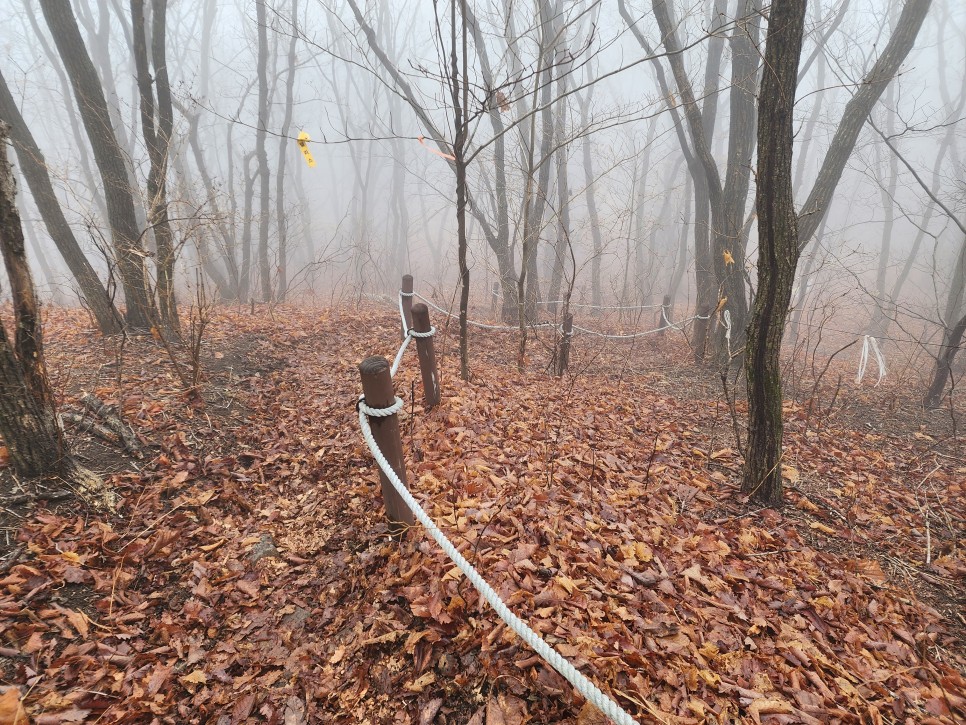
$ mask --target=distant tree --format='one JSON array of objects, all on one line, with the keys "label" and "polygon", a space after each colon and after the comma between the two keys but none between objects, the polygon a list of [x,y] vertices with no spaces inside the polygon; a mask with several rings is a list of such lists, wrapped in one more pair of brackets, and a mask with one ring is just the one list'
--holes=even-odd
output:
[{"label": "distant tree", "polygon": [[7,126],[0,122],[0,245],[13,299],[16,332],[12,343],[5,327],[0,323],[0,434],[8,450],[16,474],[25,478],[48,477],[61,478],[76,486],[82,495],[91,497],[92,502],[110,505],[112,497],[98,477],[78,464],[70,455],[55,412],[54,397],[47,374],[44,357],[40,310],[26,256],[23,230],[15,201],[15,181],[7,156]]},{"label": "distant tree", "polygon": [[20,162],[20,166],[49,234],[72,274],[102,333],[115,334],[122,330],[122,319],[103,284],[79,245],[67,220],[53,187],[43,154],[16,104],[4,78],[0,72],[0,121],[9,124],[9,133]]},{"label": "distant tree", "polygon": [[256,155],[260,185],[260,217],[258,247],[258,266],[261,283],[262,300],[269,303],[272,299],[272,283],[268,252],[270,200],[270,174],[266,144],[267,128],[270,112],[268,73],[268,57],[267,20],[266,8],[264,0],[255,0],[258,47],[257,67],[258,87],[258,105],[256,139]]},{"label": "distant tree", "polygon": [[40,0],[41,8],[65,68],[76,98],[78,108],[94,153],[96,164],[101,177],[117,265],[124,291],[126,305],[125,320],[130,329],[144,331],[150,328],[156,316],[154,303],[148,288],[140,229],[135,211],[135,203],[125,164],[122,148],[117,139],[102,86],[78,28],[76,19],[67,0]]},{"label": "distant tree", "polygon": [[758,285],[747,341],[745,366],[748,402],[748,438],[741,491],[775,506],[784,500],[781,473],[783,427],[780,358],[782,340],[799,256],[825,215],[846,164],[871,111],[912,48],[929,9],[932,0],[908,0],[883,51],[846,106],[808,198],[796,217],[792,195],[792,111],[797,83],[806,0],[790,0],[772,5],[765,55],[758,120],[758,181],[757,198],[759,241]]},{"label": "distant tree", "polygon": [[[168,210],[167,180],[170,142],[173,128],[173,108],[166,61],[166,22],[167,0],[152,0],[150,23],[145,12],[145,0],[130,0],[132,22],[133,48],[140,104],[140,115],[143,134],[148,152],[150,167],[147,183],[148,211],[148,223],[155,239],[157,254],[157,294],[162,325],[176,333],[179,328],[174,282],[175,245]],[[150,60],[147,45],[148,26],[150,26],[151,47]]]}]

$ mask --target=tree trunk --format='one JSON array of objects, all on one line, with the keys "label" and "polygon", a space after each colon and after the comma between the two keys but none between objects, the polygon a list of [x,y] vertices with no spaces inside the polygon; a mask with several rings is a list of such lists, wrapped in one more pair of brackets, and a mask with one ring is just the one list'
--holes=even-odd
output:
[{"label": "tree trunk", "polygon": [[927,410],[938,407],[952,370],[952,363],[959,349],[964,332],[963,319],[959,319],[962,312],[964,299],[966,295],[966,237],[964,237],[953,271],[942,321],[944,328],[943,342],[932,372],[932,378],[923,402]]},{"label": "tree trunk", "polygon": [[285,171],[290,142],[288,138],[290,131],[293,111],[296,64],[296,43],[298,39],[297,23],[298,5],[297,0],[292,0],[291,12],[292,16],[292,30],[287,53],[287,72],[284,114],[281,132],[279,140],[278,167],[276,177],[276,222],[278,230],[278,279],[276,297],[279,301],[284,301],[287,293],[288,279],[287,265],[288,255],[288,228],[284,197],[285,183]]},{"label": "tree trunk", "polygon": [[[581,140],[584,175],[585,194],[592,241],[591,276],[591,303],[596,307],[602,306],[601,262],[603,251],[603,245],[595,193],[595,179],[594,175],[591,146],[592,140],[590,134],[585,134]],[[593,87],[592,85],[580,103],[581,115],[581,124],[583,128],[587,127],[589,119],[589,109]]]},{"label": "tree trunk", "polygon": [[1,73],[0,75],[0,121],[10,124],[10,135],[21,165],[21,169],[49,233],[75,279],[102,333],[107,335],[119,333],[122,328],[122,319],[92,266],[80,247],[66,218],[52,185],[44,157],[19,111]]},{"label": "tree trunk", "polygon": [[468,80],[466,76],[468,69],[467,47],[468,31],[466,19],[466,0],[460,0],[462,22],[461,43],[461,65],[457,42],[456,0],[451,1],[451,84],[455,137],[453,147],[455,162],[456,179],[458,254],[460,289],[459,323],[460,327],[460,367],[462,380],[469,380],[468,336],[468,307],[470,276],[467,260],[466,208],[467,202],[465,146],[468,127],[463,115],[468,109]]},{"label": "tree trunk", "polygon": [[174,286],[175,250],[168,212],[167,189],[168,155],[173,124],[173,112],[165,58],[166,0],[152,0],[151,35],[151,60],[153,64],[153,79],[157,87],[157,104],[155,100],[147,47],[147,24],[144,0],[130,0],[132,23],[133,47],[140,104],[141,125],[150,161],[150,168],[147,181],[148,221],[156,243],[157,293],[161,322],[166,329],[177,334],[180,328]]},{"label": "tree trunk", "polygon": [[760,34],[761,0],[745,0],[730,41],[732,50],[732,68],[728,155],[728,162],[719,205],[712,207],[714,233],[712,255],[719,287],[719,299],[728,298],[724,309],[730,313],[732,327],[729,343],[724,326],[719,326],[715,347],[718,367],[730,366],[732,356],[739,358],[744,345],[748,311],[745,283],[745,264],[746,242],[744,224],[750,181],[756,121],[756,89],[759,58],[758,42]]},{"label": "tree trunk", "polygon": [[54,476],[67,480],[77,485],[82,494],[97,494],[97,503],[111,507],[114,497],[104,490],[101,480],[75,463],[70,455],[56,417],[53,395],[46,372],[39,307],[26,257],[23,231],[15,200],[15,187],[12,169],[7,158],[7,134],[5,125],[0,124],[0,248],[12,290],[16,327],[15,341],[12,347],[5,327],[0,323],[0,436],[7,447],[12,465],[18,476],[26,478]]},{"label": "tree trunk", "polygon": [[806,0],[786,0],[771,7],[764,62],[766,69],[761,82],[758,132],[757,195],[759,242],[758,285],[748,337],[746,371],[748,403],[748,438],[746,446],[742,491],[771,505],[779,505],[782,500],[781,468],[783,423],[780,351],[800,249],[792,185],[792,166],[794,103],[804,27]]},{"label": "tree trunk", "polygon": [[[742,490],[775,505],[781,502],[782,397],[778,365],[783,328],[787,314],[798,254],[821,223],[860,131],[875,104],[913,46],[932,0],[908,0],[884,50],[847,105],[805,206],[797,216],[797,240],[786,226],[788,211],[785,194],[791,195],[792,110],[794,98],[796,67],[801,47],[801,24],[804,13],[804,0],[790,0],[773,8],[769,26],[765,65],[760,96],[762,100],[759,116],[758,206],[760,247],[759,282],[747,348],[746,371],[749,402],[748,426],[749,432]],[[772,34],[787,36],[790,28],[775,19],[794,12],[796,19],[793,30],[798,42],[788,38],[771,43]],[[784,247],[794,239],[798,247],[794,253]]]},{"label": "tree trunk", "polygon": [[262,300],[269,303],[272,299],[272,283],[268,252],[270,213],[270,174],[266,146],[266,138],[270,112],[269,103],[268,66],[267,14],[264,0],[255,0],[258,46],[257,70],[258,82],[258,110],[256,136],[256,153],[260,183],[260,208],[258,254],[258,261]]},{"label": "tree trunk", "polygon": [[145,331],[151,326],[155,311],[148,289],[144,265],[144,255],[132,191],[129,185],[123,153],[114,132],[103,90],[79,31],[69,3],[64,0],[40,0],[41,7],[75,93],[78,107],[94,152],[95,160],[102,179],[113,243],[127,306],[125,318],[130,329]]}]

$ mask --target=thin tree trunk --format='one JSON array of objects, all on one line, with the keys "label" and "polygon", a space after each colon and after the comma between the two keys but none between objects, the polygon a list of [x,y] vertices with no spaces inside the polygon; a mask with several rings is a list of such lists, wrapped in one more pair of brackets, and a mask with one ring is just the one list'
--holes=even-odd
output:
[{"label": "thin tree trunk", "polygon": [[260,210],[258,252],[258,261],[262,300],[269,303],[272,299],[272,283],[268,252],[270,213],[270,174],[266,146],[266,140],[270,111],[269,105],[268,66],[267,13],[264,0],[255,0],[258,46],[257,68],[258,84],[258,110],[256,136],[256,153],[260,183]]},{"label": "thin tree trunk", "polygon": [[113,496],[106,494],[101,480],[78,465],[70,455],[56,417],[54,396],[47,376],[44,358],[40,311],[26,257],[23,230],[15,201],[16,193],[12,168],[8,162],[6,127],[0,123],[0,247],[12,292],[16,329],[14,345],[10,343],[5,327],[0,323],[0,436],[7,447],[12,465],[18,476],[25,478],[54,476],[73,482],[83,494],[98,494],[97,504],[113,505]]},{"label": "thin tree trunk", "polygon": [[[591,303],[598,308],[602,303],[601,263],[603,252],[603,244],[596,201],[595,190],[596,180],[594,174],[591,144],[593,139],[590,134],[585,134],[581,142],[584,174],[585,194],[592,241],[591,276]],[[582,128],[586,128],[589,120],[589,109],[593,87],[592,85],[580,103]]]},{"label": "thin tree trunk", "polygon": [[287,293],[288,279],[287,267],[288,251],[288,228],[284,197],[285,185],[285,172],[288,155],[288,150],[294,99],[294,87],[296,68],[296,43],[298,38],[297,23],[298,4],[297,0],[292,0],[291,12],[293,26],[287,53],[287,72],[284,114],[279,142],[278,165],[276,176],[276,220],[278,231],[278,279],[276,297],[279,301],[284,301]]},{"label": "thin tree trunk", "polygon": [[19,111],[1,73],[0,76],[0,119],[10,125],[10,135],[19,158],[22,172],[50,235],[77,283],[102,333],[107,335],[119,333],[122,328],[122,319],[114,304],[92,266],[80,247],[66,218],[52,185],[44,157]]},{"label": "thin tree trunk", "polygon": [[131,329],[145,331],[151,326],[155,310],[149,294],[144,266],[144,256],[132,192],[128,179],[123,153],[114,132],[106,101],[95,70],[82,39],[69,4],[63,0],[40,0],[42,10],[72,85],[83,121],[88,134],[102,180],[115,253],[127,304],[125,319]]},{"label": "thin tree trunk", "polygon": [[161,321],[165,328],[177,334],[179,327],[174,287],[174,271],[175,257],[172,232],[169,220],[167,204],[167,176],[168,154],[173,123],[173,113],[165,57],[166,0],[152,0],[151,58],[154,67],[153,79],[157,86],[157,105],[152,86],[152,75],[148,57],[145,7],[144,0],[130,0],[133,36],[133,46],[139,95],[141,124],[150,162],[150,168],[147,181],[148,221],[155,240],[157,252],[157,294]]},{"label": "thin tree trunk", "polygon": [[806,0],[786,0],[773,6],[769,22],[764,62],[767,70],[762,77],[758,131],[757,196],[759,242],[758,285],[748,337],[747,361],[745,366],[749,408],[748,427],[742,491],[775,506],[782,501],[781,457],[783,424],[780,349],[800,250],[792,184],[792,167],[794,102],[803,37]]}]

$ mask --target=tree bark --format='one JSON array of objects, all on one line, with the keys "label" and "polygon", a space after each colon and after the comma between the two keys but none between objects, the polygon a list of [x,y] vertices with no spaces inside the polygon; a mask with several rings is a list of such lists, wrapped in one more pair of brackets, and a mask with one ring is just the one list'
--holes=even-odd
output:
[{"label": "tree bark", "polygon": [[807,0],[784,0],[773,5],[769,22],[764,62],[766,70],[761,82],[758,132],[757,195],[759,242],[758,285],[748,337],[747,359],[745,365],[749,413],[742,491],[771,505],[779,505],[782,500],[781,458],[783,425],[780,350],[800,249],[792,186],[793,112]]},{"label": "tree bark", "polygon": [[15,201],[15,184],[12,169],[7,158],[7,128],[0,122],[0,248],[12,290],[16,326],[15,341],[11,344],[5,327],[0,323],[0,435],[8,450],[16,474],[25,478],[56,476],[74,482],[83,494],[97,494],[97,503],[111,507],[114,497],[104,490],[102,481],[78,465],[70,455],[56,417],[54,398],[47,375],[44,358],[40,311],[26,257],[23,230]]},{"label": "tree bark", "polygon": [[942,321],[944,328],[943,342],[935,362],[930,383],[922,403],[928,410],[939,406],[947,383],[952,371],[952,363],[959,349],[964,332],[964,319],[960,318],[966,293],[966,237],[964,237],[953,272]]},{"label": "tree bark", "polygon": [[273,295],[271,273],[269,262],[268,247],[270,216],[270,174],[266,146],[267,127],[270,113],[269,103],[268,70],[267,14],[264,0],[255,0],[258,46],[257,72],[258,80],[258,107],[256,137],[256,153],[260,183],[260,208],[258,254],[259,275],[261,284],[261,294],[263,302],[270,302]]},{"label": "tree bark", "polygon": [[102,179],[113,243],[127,307],[125,317],[127,325],[133,330],[146,331],[150,326],[156,314],[148,289],[144,265],[144,254],[132,190],[129,184],[123,153],[114,132],[108,107],[95,69],[80,34],[75,17],[67,0],[39,0],[42,10],[72,85],[80,113],[93,149],[96,164]]},{"label": "tree bark", "polygon": [[20,161],[21,169],[49,233],[77,283],[102,333],[107,335],[116,334],[122,330],[122,318],[86,256],[81,249],[64,214],[51,182],[44,157],[14,101],[4,78],[0,73],[0,120],[9,124],[11,138]]},{"label": "tree bark", "polygon": [[166,65],[165,42],[167,0],[152,0],[151,35],[151,60],[153,64],[153,80],[157,87],[157,104],[155,99],[147,46],[147,20],[144,0],[130,0],[133,37],[133,49],[139,95],[141,124],[150,163],[147,182],[148,220],[156,244],[157,293],[161,323],[168,330],[177,334],[180,328],[174,286],[175,251],[168,211],[167,188],[168,155],[173,124],[173,109]]},{"label": "tree bark", "polygon": [[287,264],[288,256],[288,228],[284,194],[285,188],[285,172],[290,142],[288,138],[290,131],[293,112],[295,75],[296,71],[296,43],[298,39],[297,22],[298,5],[297,0],[292,0],[291,11],[293,25],[287,53],[287,73],[284,112],[281,133],[279,140],[278,165],[276,176],[276,222],[278,230],[278,279],[276,293],[276,299],[283,302],[286,298],[288,282]]}]

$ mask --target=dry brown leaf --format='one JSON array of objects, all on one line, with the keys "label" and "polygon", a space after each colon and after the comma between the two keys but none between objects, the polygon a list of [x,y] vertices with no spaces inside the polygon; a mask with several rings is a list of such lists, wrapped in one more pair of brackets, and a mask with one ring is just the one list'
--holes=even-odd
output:
[{"label": "dry brown leaf", "polygon": [[0,695],[0,725],[29,725],[30,722],[20,700],[20,690],[16,687],[11,687],[5,689]]},{"label": "dry brown leaf", "polygon": [[200,670],[196,670],[193,672],[179,678],[183,683],[190,684],[206,684],[208,680],[204,671]]},{"label": "dry brown leaf", "polygon": [[598,709],[590,701],[586,701],[577,715],[577,725],[610,725],[610,720]]}]

